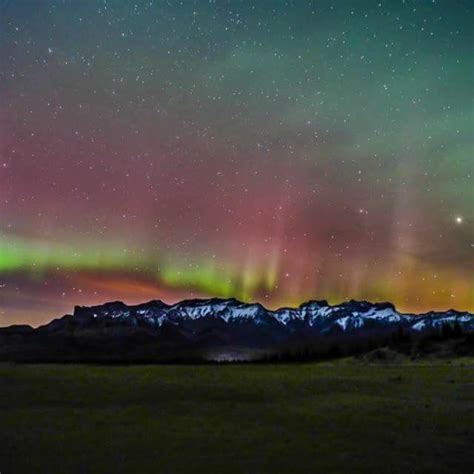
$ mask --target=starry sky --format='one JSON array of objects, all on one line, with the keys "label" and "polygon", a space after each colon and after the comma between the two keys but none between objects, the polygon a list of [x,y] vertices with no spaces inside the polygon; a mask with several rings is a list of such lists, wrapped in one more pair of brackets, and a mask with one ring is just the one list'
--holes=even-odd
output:
[{"label": "starry sky", "polygon": [[392,301],[402,311],[474,309],[474,216],[473,155],[474,3],[469,0],[333,0],[224,1],[0,0],[0,326],[16,323],[40,324],[70,311],[75,304],[97,304],[118,298],[130,304],[158,298],[170,303],[188,297],[220,296],[260,302],[268,307],[296,305],[308,299]]}]

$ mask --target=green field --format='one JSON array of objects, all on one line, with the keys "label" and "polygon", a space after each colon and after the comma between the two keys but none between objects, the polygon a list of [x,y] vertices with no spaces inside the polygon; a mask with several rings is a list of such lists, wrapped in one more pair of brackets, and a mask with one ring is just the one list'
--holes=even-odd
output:
[{"label": "green field", "polygon": [[442,365],[365,366],[356,363],[273,365],[173,366],[0,365],[0,474],[111,473],[311,473],[472,473],[474,469],[474,365],[466,364]]}]

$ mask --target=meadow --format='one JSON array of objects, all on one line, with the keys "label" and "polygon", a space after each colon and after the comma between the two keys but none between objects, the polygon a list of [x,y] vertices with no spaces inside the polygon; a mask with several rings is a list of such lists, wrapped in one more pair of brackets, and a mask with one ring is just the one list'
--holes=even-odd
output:
[{"label": "meadow", "polygon": [[367,365],[345,360],[333,363],[291,364],[101,366],[97,365],[42,365],[0,364],[0,474],[114,473],[333,473],[471,473],[474,469],[474,366],[472,361],[437,364]]}]

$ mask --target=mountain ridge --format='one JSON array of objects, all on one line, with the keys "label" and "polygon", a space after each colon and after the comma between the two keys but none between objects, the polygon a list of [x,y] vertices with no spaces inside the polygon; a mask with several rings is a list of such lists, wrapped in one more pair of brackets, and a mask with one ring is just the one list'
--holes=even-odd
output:
[{"label": "mountain ridge", "polygon": [[459,331],[474,332],[474,314],[455,310],[415,314],[398,312],[392,303],[350,300],[332,306],[325,300],[309,300],[294,308],[285,307],[270,311],[260,303],[245,303],[233,298],[184,299],[172,305],[156,300],[130,306],[118,300],[94,306],[75,306],[73,314],[63,316],[35,329],[23,326],[0,328],[0,358],[33,358],[48,357],[54,360],[87,358],[92,355],[99,358],[116,357],[125,360],[204,356],[213,359],[218,354],[235,352],[251,354],[278,349],[289,344],[300,347],[309,344],[325,347],[335,343],[350,346],[371,340],[387,340],[396,333],[411,334],[415,337],[430,333],[435,334],[446,326],[453,326]]},{"label": "mountain ridge", "polygon": [[284,306],[273,310],[267,308],[260,302],[245,303],[234,298],[209,298],[207,299],[185,299],[170,305],[160,300],[151,300],[147,302],[134,305],[128,305],[121,301],[114,301],[92,306],[75,306],[73,316],[77,317],[94,312],[100,317],[108,316],[108,311],[102,312],[111,308],[122,309],[128,313],[135,311],[141,315],[140,311],[144,308],[153,309],[157,307],[161,310],[167,312],[181,310],[180,316],[186,317],[186,312],[198,308],[207,308],[209,313],[199,316],[222,316],[222,311],[231,311],[237,309],[251,309],[263,312],[274,317],[286,312],[301,317],[309,310],[316,310],[316,315],[325,316],[342,314],[355,317],[361,315],[366,317],[372,311],[381,311],[385,310],[407,321],[424,318],[438,319],[457,317],[463,317],[474,318],[474,313],[452,309],[441,311],[432,310],[421,313],[409,313],[399,312],[391,302],[372,302],[364,300],[356,300],[352,299],[338,304],[330,304],[325,300],[308,300],[295,307]]}]

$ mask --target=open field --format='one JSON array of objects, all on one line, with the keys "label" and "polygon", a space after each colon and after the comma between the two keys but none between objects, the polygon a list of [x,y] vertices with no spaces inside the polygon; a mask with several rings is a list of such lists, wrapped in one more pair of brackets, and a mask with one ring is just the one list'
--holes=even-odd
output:
[{"label": "open field", "polygon": [[472,473],[474,466],[473,444],[474,438],[474,365],[468,361],[454,365],[365,366],[342,361],[334,364],[274,365],[172,366],[0,365],[0,473],[5,474],[36,473],[98,473],[296,473],[300,472],[343,473]]}]

